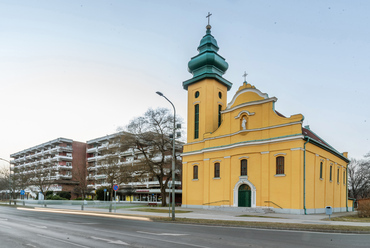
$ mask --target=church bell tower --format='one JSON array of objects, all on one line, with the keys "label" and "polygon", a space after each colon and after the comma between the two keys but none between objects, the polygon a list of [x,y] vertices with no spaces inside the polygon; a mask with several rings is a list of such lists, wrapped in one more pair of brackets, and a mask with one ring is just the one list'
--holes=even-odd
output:
[{"label": "church bell tower", "polygon": [[226,108],[227,102],[227,91],[231,89],[232,83],[222,77],[228,68],[228,64],[223,57],[217,53],[219,49],[217,42],[211,34],[211,27],[209,24],[209,19],[211,14],[207,16],[208,20],[208,24],[206,27],[206,35],[202,38],[198,47],[199,54],[191,58],[188,64],[188,71],[194,76],[190,79],[183,82],[183,88],[188,91],[188,112],[187,143],[189,143],[203,140],[204,134],[213,132],[222,124],[222,117],[220,112]]}]

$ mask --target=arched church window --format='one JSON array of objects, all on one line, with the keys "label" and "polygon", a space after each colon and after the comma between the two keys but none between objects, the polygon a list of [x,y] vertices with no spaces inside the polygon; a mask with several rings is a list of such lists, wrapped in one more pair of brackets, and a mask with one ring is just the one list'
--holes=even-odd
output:
[{"label": "arched church window", "polygon": [[222,125],[221,124],[221,120],[222,122],[221,118],[221,114],[222,106],[220,105],[218,105],[218,126]]},{"label": "arched church window", "polygon": [[195,113],[194,120],[195,120],[194,123],[194,139],[198,139],[199,137],[199,104],[196,104],[194,108],[194,115]]},{"label": "arched church window", "polygon": [[283,156],[280,156],[276,157],[276,174],[284,174],[284,158]]},{"label": "arched church window", "polygon": [[214,166],[214,178],[220,178],[220,163],[215,163]]},{"label": "arched church window", "polygon": [[194,166],[193,167],[193,179],[198,179],[198,166],[196,165]]},{"label": "arched church window", "polygon": [[247,176],[247,161],[248,160],[245,159],[241,160],[241,176]]}]

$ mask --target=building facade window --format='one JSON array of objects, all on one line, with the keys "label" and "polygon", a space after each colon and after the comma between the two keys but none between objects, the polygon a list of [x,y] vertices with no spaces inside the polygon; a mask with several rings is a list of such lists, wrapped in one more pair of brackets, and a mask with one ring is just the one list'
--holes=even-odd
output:
[{"label": "building facade window", "polygon": [[222,122],[221,118],[221,114],[222,106],[220,105],[218,105],[218,126],[222,125],[221,124],[221,120]]},{"label": "building facade window", "polygon": [[276,159],[276,174],[284,174],[284,160],[285,160],[283,156],[278,156]]},{"label": "building facade window", "polygon": [[330,166],[330,181],[332,181],[332,166]]},{"label": "building facade window", "polygon": [[220,178],[220,163],[215,163],[214,166],[214,178]]},{"label": "building facade window", "polygon": [[323,162],[320,162],[320,179],[324,178],[323,177]]},{"label": "building facade window", "polygon": [[241,160],[241,176],[247,176],[247,161],[248,160],[245,159]]},{"label": "building facade window", "polygon": [[195,112],[194,121],[195,119],[194,124],[194,139],[198,139],[199,137],[199,104],[196,104],[194,108],[195,108],[194,114]]},{"label": "building facade window", "polygon": [[198,166],[196,165],[194,166],[193,167],[193,179],[198,179]]},{"label": "building facade window", "polygon": [[337,170],[337,183],[339,183],[339,167]]},{"label": "building facade window", "polygon": [[346,182],[346,173],[347,172],[343,171],[343,184],[347,183]]}]

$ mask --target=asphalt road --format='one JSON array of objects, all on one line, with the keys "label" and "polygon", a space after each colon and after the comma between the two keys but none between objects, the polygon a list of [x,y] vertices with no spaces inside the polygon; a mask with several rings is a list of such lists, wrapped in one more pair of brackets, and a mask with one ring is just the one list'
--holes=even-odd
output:
[{"label": "asphalt road", "polygon": [[207,226],[157,222],[129,219],[120,219],[86,215],[76,215],[51,212],[40,212],[29,210],[24,210],[7,207],[0,207],[0,248],[29,247],[62,248],[73,247],[102,247],[106,248],[115,247],[169,247],[173,248],[182,247],[207,247],[211,248],[226,247],[370,247],[370,235],[322,233],[294,231],[272,230],[232,227]]}]

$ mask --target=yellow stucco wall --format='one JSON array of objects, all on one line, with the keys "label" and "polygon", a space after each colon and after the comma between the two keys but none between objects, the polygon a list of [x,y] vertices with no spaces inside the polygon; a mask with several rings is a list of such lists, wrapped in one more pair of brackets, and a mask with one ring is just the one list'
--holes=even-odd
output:
[{"label": "yellow stucco wall", "polygon": [[[286,209],[298,212],[303,210],[305,203],[307,209],[324,209],[326,205],[335,208],[346,208],[346,182],[342,180],[347,164],[343,159],[311,143],[306,143],[306,155],[304,151],[305,141],[302,131],[303,116],[301,114],[284,117],[278,115],[274,109],[274,105],[277,99],[261,92],[249,84],[243,84],[230,102],[226,104],[226,87],[212,79],[205,79],[188,87],[188,143],[184,146],[183,161],[183,206],[239,206],[234,190],[241,184],[247,184],[252,186],[252,205],[256,207],[270,207]],[[194,104],[199,104],[200,110],[199,138],[194,140]],[[284,175],[276,175],[276,156],[283,156],[285,161]],[[240,159],[248,159],[248,177],[240,177]],[[214,178],[214,166],[216,162],[220,163],[220,178]],[[218,104],[223,105],[222,112],[222,124],[218,127]],[[193,165],[198,165],[198,179],[193,179]],[[305,183],[306,187],[304,196],[304,155],[306,161],[305,166],[306,170]],[[333,166],[332,182],[329,179],[329,167]],[[320,179],[320,162],[323,162],[323,175]],[[199,97],[195,98],[195,91],[200,91]],[[339,184],[336,180],[339,169]],[[247,120],[243,129],[243,119]],[[218,91],[223,97],[219,98]]]}]

